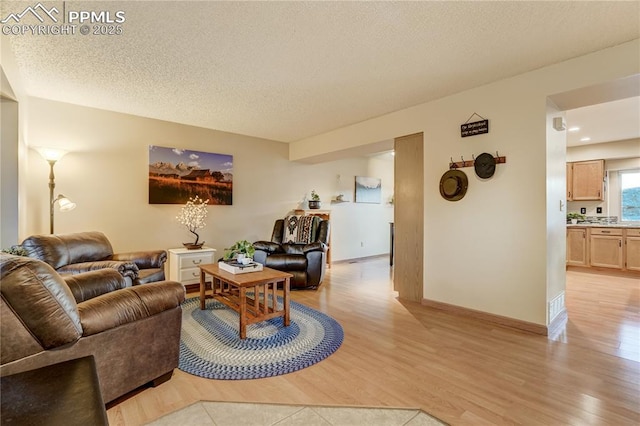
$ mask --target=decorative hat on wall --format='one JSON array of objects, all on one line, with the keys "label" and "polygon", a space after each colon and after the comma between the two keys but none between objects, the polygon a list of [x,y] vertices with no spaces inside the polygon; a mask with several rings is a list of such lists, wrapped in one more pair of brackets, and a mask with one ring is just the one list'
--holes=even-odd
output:
[{"label": "decorative hat on wall", "polygon": [[451,169],[444,173],[440,181],[440,193],[443,198],[449,201],[457,201],[461,199],[465,196],[468,186],[468,179],[465,173],[456,169]]},{"label": "decorative hat on wall", "polygon": [[486,153],[482,153],[476,158],[474,162],[474,166],[475,172],[477,176],[483,179],[489,179],[494,175],[496,167],[496,161],[493,155]]}]

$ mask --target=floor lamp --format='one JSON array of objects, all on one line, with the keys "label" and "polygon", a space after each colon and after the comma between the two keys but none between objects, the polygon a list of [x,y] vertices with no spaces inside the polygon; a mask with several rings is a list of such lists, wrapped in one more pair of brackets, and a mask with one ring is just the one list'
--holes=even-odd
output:
[{"label": "floor lamp", "polygon": [[55,181],[54,168],[55,163],[63,157],[68,152],[63,150],[50,148],[36,148],[40,155],[50,164],[49,183],[49,205],[50,227],[50,233],[54,234],[54,206],[57,202],[61,212],[73,210],[77,205],[61,194],[54,198]]}]

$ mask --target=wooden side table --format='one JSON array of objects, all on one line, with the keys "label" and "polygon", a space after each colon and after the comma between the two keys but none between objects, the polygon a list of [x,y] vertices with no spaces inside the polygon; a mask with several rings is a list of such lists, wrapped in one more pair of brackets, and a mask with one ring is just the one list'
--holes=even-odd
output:
[{"label": "wooden side table", "polygon": [[189,250],[185,248],[176,248],[168,250],[168,258],[169,280],[181,282],[183,285],[196,287],[199,284],[200,274],[199,266],[201,265],[214,263],[216,250],[208,247],[204,247],[196,250]]},{"label": "wooden side table", "polygon": [[[324,220],[330,221],[331,210],[311,209],[296,209],[294,214],[298,215],[317,216]],[[331,269],[331,246],[332,230],[330,230],[329,235],[328,245],[329,247],[327,251],[327,267]]]}]

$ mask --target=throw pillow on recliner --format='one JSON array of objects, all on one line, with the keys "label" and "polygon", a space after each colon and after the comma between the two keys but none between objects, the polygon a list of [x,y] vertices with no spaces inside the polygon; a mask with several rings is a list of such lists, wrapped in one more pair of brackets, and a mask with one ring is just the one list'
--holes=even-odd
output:
[{"label": "throw pillow on recliner", "polygon": [[288,215],[284,221],[283,237],[282,239],[283,243],[290,243],[307,244],[313,241],[317,230],[320,218],[316,216],[294,215]]}]

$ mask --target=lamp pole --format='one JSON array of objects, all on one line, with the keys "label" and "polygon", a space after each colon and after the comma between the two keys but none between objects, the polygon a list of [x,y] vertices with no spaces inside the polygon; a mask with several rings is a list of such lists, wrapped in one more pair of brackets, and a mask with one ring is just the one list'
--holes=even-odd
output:
[{"label": "lamp pole", "polygon": [[54,165],[57,160],[47,160],[50,165],[49,183],[50,201],[49,205],[50,209],[50,234],[54,234],[54,190],[55,186]]}]

